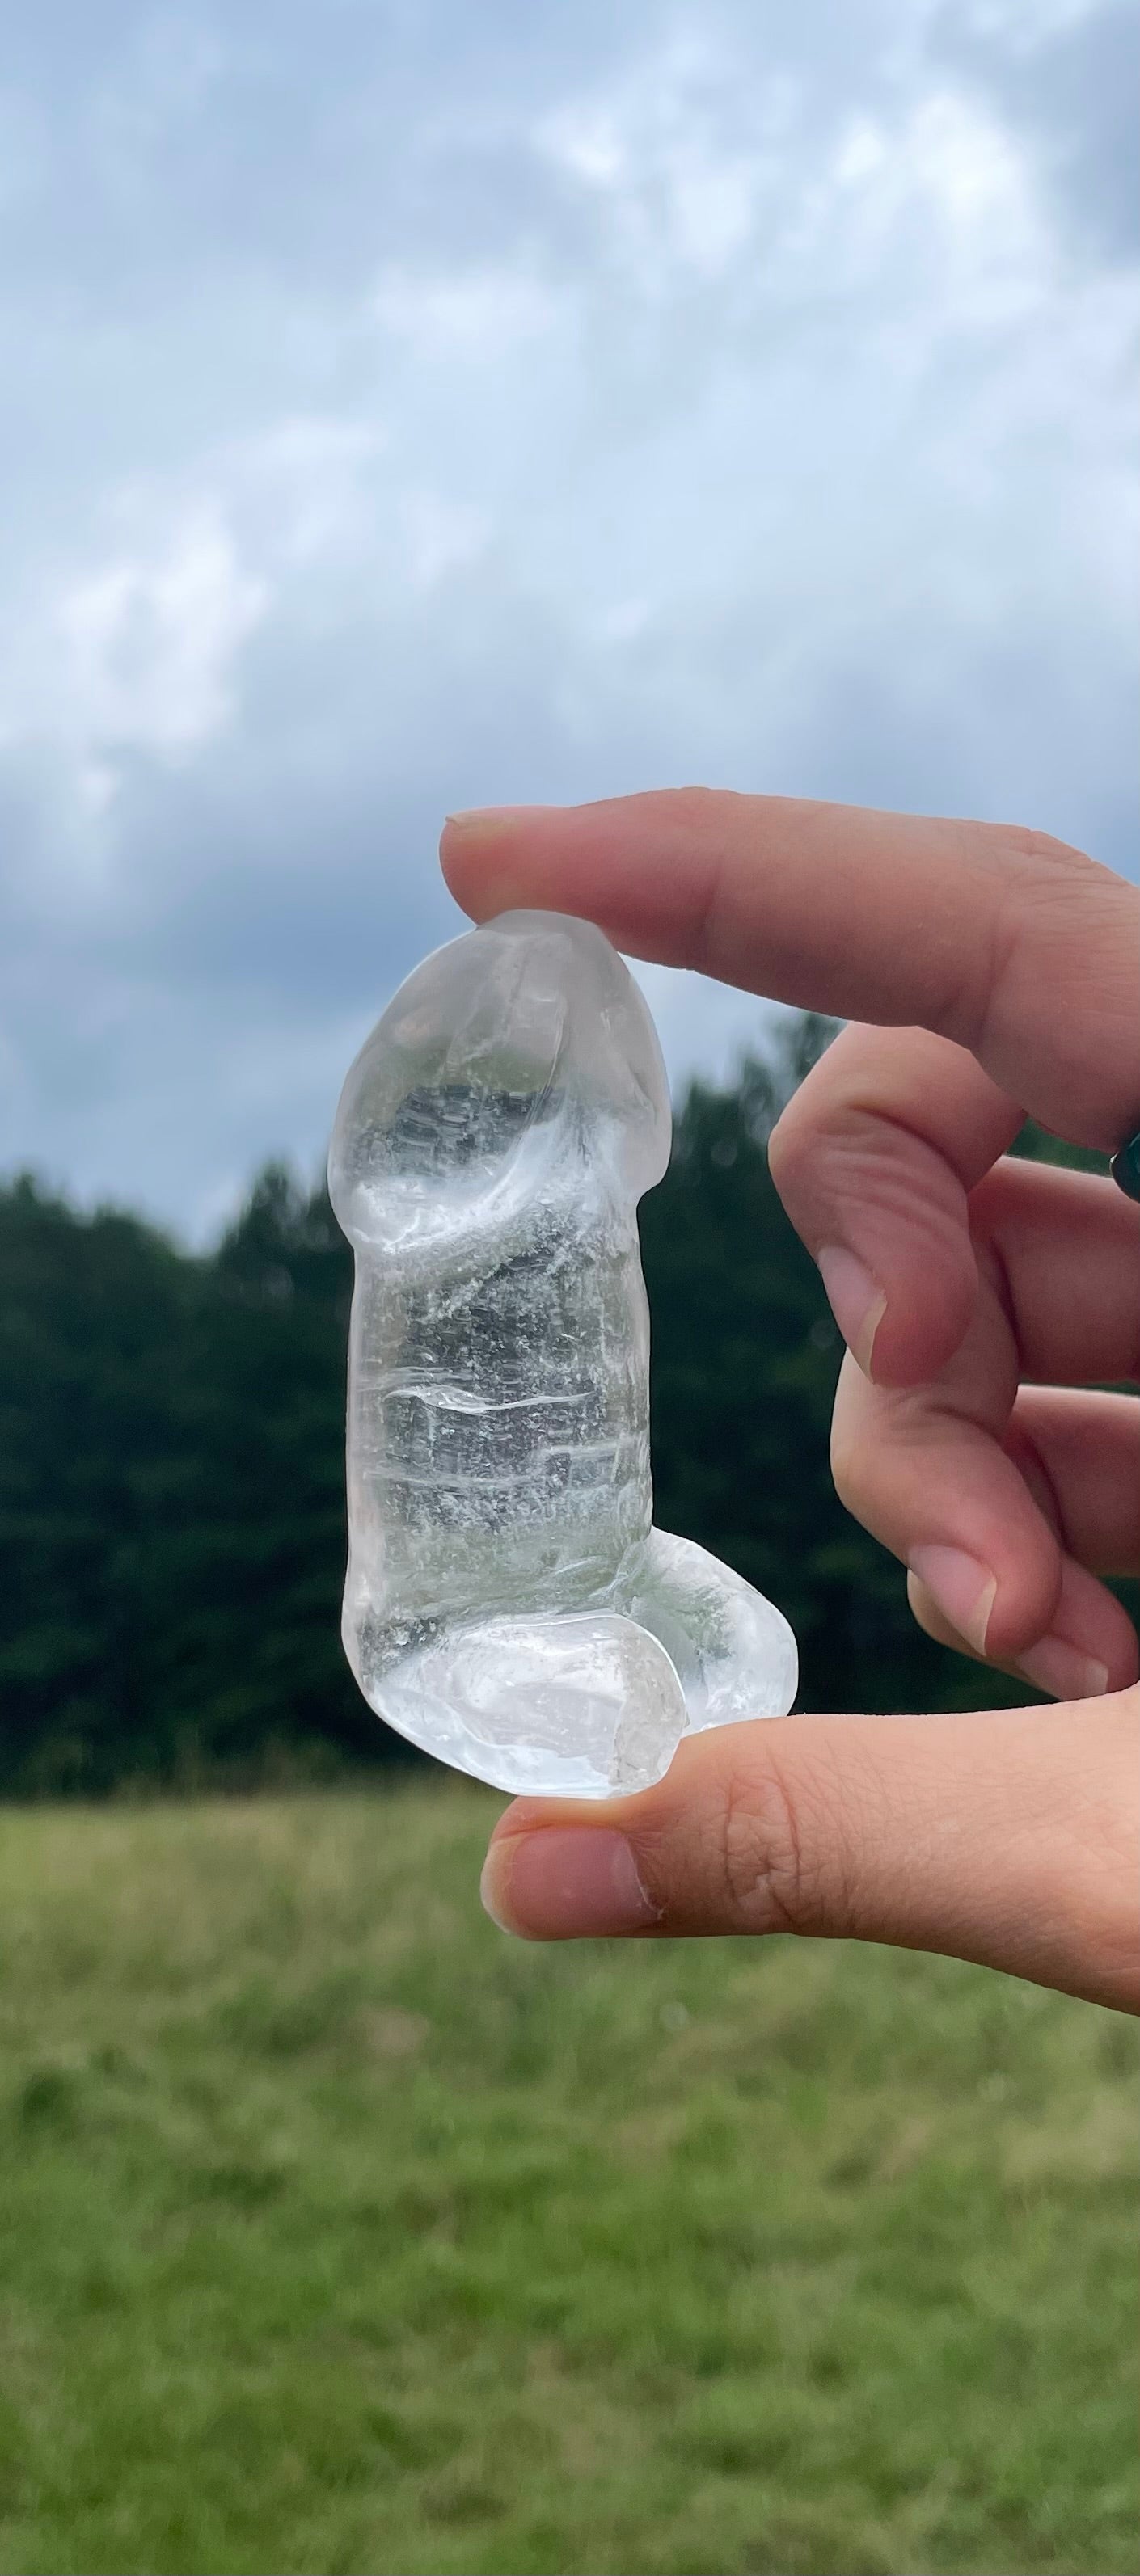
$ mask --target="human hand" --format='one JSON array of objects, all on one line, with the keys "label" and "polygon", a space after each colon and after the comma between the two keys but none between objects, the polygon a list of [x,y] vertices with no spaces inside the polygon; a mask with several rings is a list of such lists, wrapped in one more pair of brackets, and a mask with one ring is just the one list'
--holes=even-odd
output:
[{"label": "human hand", "polygon": [[775,1184],[818,1265],[848,1347],[835,1403],[832,1463],[842,1500],[907,1566],[910,1603],[927,1632],[1056,1694],[1061,1707],[924,1718],[800,1717],[717,1730],[684,1743],[665,1780],[639,1797],[601,1807],[524,1799],[507,1810],[490,1845],[484,1895],[497,1920],[532,1938],[786,1930],[886,1940],[977,1959],[1095,1999],[1140,2007],[1135,1917],[1137,1637],[1100,1575],[1140,1572],[1140,1404],[1095,1385],[1140,1375],[1140,1212],[1105,1179],[1005,1158],[1026,1112],[1069,1139],[1113,1150],[1140,1117],[1140,897],[1079,852],[1023,831],[688,789],[568,809],[520,808],[451,819],[440,852],[450,888],[477,921],[514,906],[540,906],[595,919],[623,949],[865,1024],[848,1026],[785,1111],[770,1144]]}]

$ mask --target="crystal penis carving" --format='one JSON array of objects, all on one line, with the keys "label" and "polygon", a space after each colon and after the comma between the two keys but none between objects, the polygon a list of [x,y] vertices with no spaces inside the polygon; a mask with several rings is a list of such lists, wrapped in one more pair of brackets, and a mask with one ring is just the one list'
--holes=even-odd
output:
[{"label": "crystal penis carving", "polygon": [[355,1251],[348,1404],[349,1559],[342,1620],[346,1652],[367,1701],[387,1722],[440,1759],[509,1791],[605,1798],[661,1778],[684,1733],[789,1710],[798,1678],[794,1636],[781,1614],[739,1576],[693,1543],[654,1529],[649,1455],[648,1312],[639,1254],[635,1204],[666,1170],[672,1127],[664,1067],[648,1007],[623,962],[596,927],[558,914],[509,912],[430,955],[402,985],[346,1077],[328,1162],[332,1206]]}]

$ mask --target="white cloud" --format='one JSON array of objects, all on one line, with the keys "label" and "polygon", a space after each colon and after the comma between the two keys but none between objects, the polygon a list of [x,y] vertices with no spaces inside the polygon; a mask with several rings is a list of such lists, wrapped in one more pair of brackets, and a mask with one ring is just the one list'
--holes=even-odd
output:
[{"label": "white cloud", "polygon": [[[96,754],[114,755],[139,749],[175,761],[198,749],[234,718],[234,668],[241,648],[267,611],[268,589],[241,564],[231,533],[215,506],[194,506],[148,555],[120,555],[71,583],[58,603],[57,626],[63,653],[61,684],[65,729]],[[106,764],[97,762],[92,776],[106,782]]]},{"label": "white cloud", "polygon": [[382,270],[373,297],[373,313],[384,330],[432,360],[444,361],[464,360],[481,365],[542,336],[558,316],[558,301],[548,286],[524,268],[507,266],[456,267],[440,270],[417,269],[405,263],[389,262]]},{"label": "white cloud", "polygon": [[[1025,147],[1009,134],[983,102],[960,89],[936,88],[887,125],[859,117],[843,137],[831,171],[834,193],[822,192],[824,237],[841,262],[841,273],[866,294],[886,264],[897,273],[909,269],[910,287],[905,309],[919,348],[947,342],[956,331],[1000,327],[1042,307],[1059,266],[1059,247],[1051,237]],[[921,298],[924,314],[912,311]]]},{"label": "white cloud", "polygon": [[402,503],[411,578],[417,589],[432,589],[451,574],[475,564],[487,548],[491,535],[491,522],[485,511],[452,501],[429,491],[412,491]]},{"label": "white cloud", "polygon": [[212,479],[225,496],[225,506],[240,523],[244,540],[274,581],[286,570],[356,559],[367,528],[370,480],[387,442],[382,422],[371,416],[291,412],[222,450],[211,462]]},{"label": "white cloud", "polygon": [[754,236],[762,204],[786,175],[784,146],[795,117],[795,89],[786,75],[751,80],[742,90],[739,61],[692,30],[673,35],[660,50],[643,57],[617,85],[567,101],[536,121],[533,140],[538,153],[595,199],[605,212],[607,246],[644,293],[660,295],[678,270],[709,282],[724,276]]},{"label": "white cloud", "polygon": [[956,16],[962,33],[970,37],[981,38],[1022,54],[1036,52],[1057,38],[1095,19],[1104,0],[961,0]]}]

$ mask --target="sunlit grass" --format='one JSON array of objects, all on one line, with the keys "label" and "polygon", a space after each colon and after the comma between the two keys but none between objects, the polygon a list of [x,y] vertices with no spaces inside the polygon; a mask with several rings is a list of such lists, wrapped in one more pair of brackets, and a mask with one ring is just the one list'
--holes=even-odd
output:
[{"label": "sunlit grass", "polygon": [[1134,2037],[1122,2020],[966,1968],[856,1948],[718,1944],[536,1950],[506,1943],[480,1916],[475,1879],[494,1800],[432,1781],[386,1793],[80,1812],[9,1812],[1,1818],[0,2569],[16,2576],[631,2576],[1128,2575],[1136,2567],[1128,2358],[1133,2335]]}]

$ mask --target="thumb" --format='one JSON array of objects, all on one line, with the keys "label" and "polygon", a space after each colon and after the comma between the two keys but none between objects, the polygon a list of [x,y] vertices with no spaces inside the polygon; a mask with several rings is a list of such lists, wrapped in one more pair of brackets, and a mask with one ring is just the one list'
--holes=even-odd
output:
[{"label": "thumb", "polygon": [[534,1940],[610,1935],[800,1934],[886,1942],[982,1962],[1094,2000],[1140,2010],[1135,1904],[1138,1786],[1135,1745],[1140,1693],[1133,1689],[1100,1699],[1009,1711],[930,1717],[800,1717],[724,1727],[685,1741],[664,1780],[635,1798],[603,1804],[524,1799],[507,1809],[492,1837],[483,1879],[484,1904],[500,1927]]}]

